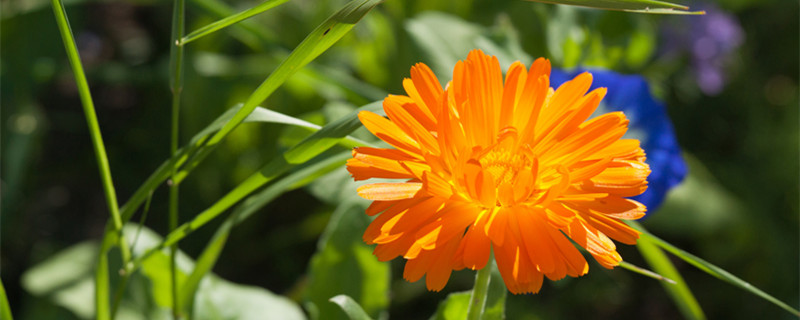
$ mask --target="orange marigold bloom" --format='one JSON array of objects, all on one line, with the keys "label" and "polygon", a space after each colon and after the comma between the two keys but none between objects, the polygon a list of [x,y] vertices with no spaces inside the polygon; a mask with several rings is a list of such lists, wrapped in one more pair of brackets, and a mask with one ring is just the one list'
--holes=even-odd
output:
[{"label": "orange marigold bloom", "polygon": [[389,119],[367,111],[359,112],[359,119],[368,130],[395,148],[391,149],[361,147],[355,149],[346,167],[356,181],[374,178],[402,179],[406,182],[366,184],[358,189],[359,196],[373,201],[366,214],[378,215],[363,235],[365,243],[377,245],[373,253],[383,262],[402,255],[406,260],[404,278],[413,282],[425,275],[428,289],[437,291],[443,288],[453,270],[468,268],[475,270],[485,267],[493,251],[497,264],[508,289],[513,293],[539,292],[544,276],[552,280],[587,274],[589,264],[567,237],[585,249],[604,267],[613,268],[622,260],[612,240],[635,245],[639,234],[619,219],[640,219],[647,209],[641,204],[627,198],[644,192],[650,172],[638,140],[621,139],[627,130],[628,121],[622,112],[613,112],[589,119],[606,93],[605,87],[587,93],[592,81],[592,74],[584,73],[554,90],[549,86],[550,62],[542,58],[535,61],[528,71],[520,61],[511,65],[504,80],[497,58],[475,50],[455,66],[452,80],[444,90],[430,68],[420,63],[411,68],[411,78],[402,81],[407,95],[389,95],[382,104]]}]

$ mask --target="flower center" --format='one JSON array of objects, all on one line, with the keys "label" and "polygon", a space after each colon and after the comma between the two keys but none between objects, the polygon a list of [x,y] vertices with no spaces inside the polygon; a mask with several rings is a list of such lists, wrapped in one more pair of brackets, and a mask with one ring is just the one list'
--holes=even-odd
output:
[{"label": "flower center", "polygon": [[502,148],[496,148],[481,158],[480,162],[483,168],[493,175],[493,176],[497,185],[504,183],[513,184],[519,171],[531,167],[532,161],[528,157],[523,154],[508,152]]}]

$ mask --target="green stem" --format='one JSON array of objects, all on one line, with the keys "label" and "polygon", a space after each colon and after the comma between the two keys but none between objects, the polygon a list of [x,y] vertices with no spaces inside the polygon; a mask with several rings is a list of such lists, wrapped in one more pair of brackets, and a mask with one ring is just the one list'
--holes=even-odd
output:
[{"label": "green stem", "polygon": [[489,287],[492,265],[491,263],[487,263],[485,267],[477,271],[476,274],[475,283],[472,292],[466,318],[468,320],[475,320],[480,319],[483,313]]},{"label": "green stem", "polygon": [[[185,0],[175,0],[173,12],[170,59],[171,73],[171,82],[170,84],[173,96],[172,100],[170,154],[174,157],[178,152],[179,129],[179,115],[183,85],[183,59],[184,51],[182,45],[178,45],[184,33],[185,19]],[[178,247],[177,243],[170,247],[170,276],[171,290],[173,305],[173,318],[177,319],[181,317],[182,311],[179,302],[177,275],[176,258]],[[169,191],[169,228],[170,232],[177,228],[178,222],[179,187],[177,183],[171,183]],[[175,181],[177,170],[177,166],[172,166],[171,171],[171,181]]]}]

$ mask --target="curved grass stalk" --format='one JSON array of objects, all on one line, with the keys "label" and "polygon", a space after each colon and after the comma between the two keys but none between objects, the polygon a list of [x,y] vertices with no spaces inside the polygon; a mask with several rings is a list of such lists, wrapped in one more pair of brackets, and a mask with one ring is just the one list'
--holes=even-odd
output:
[{"label": "curved grass stalk", "polygon": [[642,233],[641,237],[650,241],[662,249],[671,253],[690,264],[707,273],[717,278],[753,294],[766,300],[785,310],[795,316],[800,316],[800,312],[783,302],[719,267],[716,266],[696,256],[678,248],[648,232],[638,223],[631,221],[625,221]]}]

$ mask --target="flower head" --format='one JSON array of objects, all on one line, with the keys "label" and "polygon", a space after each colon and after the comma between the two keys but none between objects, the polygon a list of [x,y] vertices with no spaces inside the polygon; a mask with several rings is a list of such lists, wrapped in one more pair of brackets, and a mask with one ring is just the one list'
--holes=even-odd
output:
[{"label": "flower head", "polygon": [[403,81],[407,95],[391,95],[383,101],[388,119],[370,112],[361,112],[358,116],[366,128],[394,148],[356,148],[346,166],[356,181],[374,178],[402,179],[402,182],[366,184],[358,189],[359,195],[374,202],[367,210],[368,215],[378,215],[362,236],[368,244],[377,244],[374,254],[384,262],[402,255],[407,261],[403,276],[410,281],[418,281],[424,274],[429,290],[442,290],[453,270],[468,268],[475,270],[485,267],[493,251],[498,267],[509,290],[514,293],[538,292],[545,276],[552,280],[588,273],[588,263],[567,237],[584,248],[604,267],[613,268],[622,260],[611,239],[634,245],[639,234],[619,219],[639,219],[647,210],[641,203],[625,198],[641,194],[647,187],[648,166],[644,163],[645,155],[637,140],[621,139],[627,130],[628,121],[622,112],[612,112],[588,120],[607,92],[604,87],[588,92],[592,82],[591,74],[583,73],[554,90],[549,86],[550,65],[548,60],[538,58],[528,70],[520,61],[511,65],[504,80],[497,58],[475,50],[455,66],[452,82],[444,90],[427,65],[418,64],[411,68],[411,78]]}]

